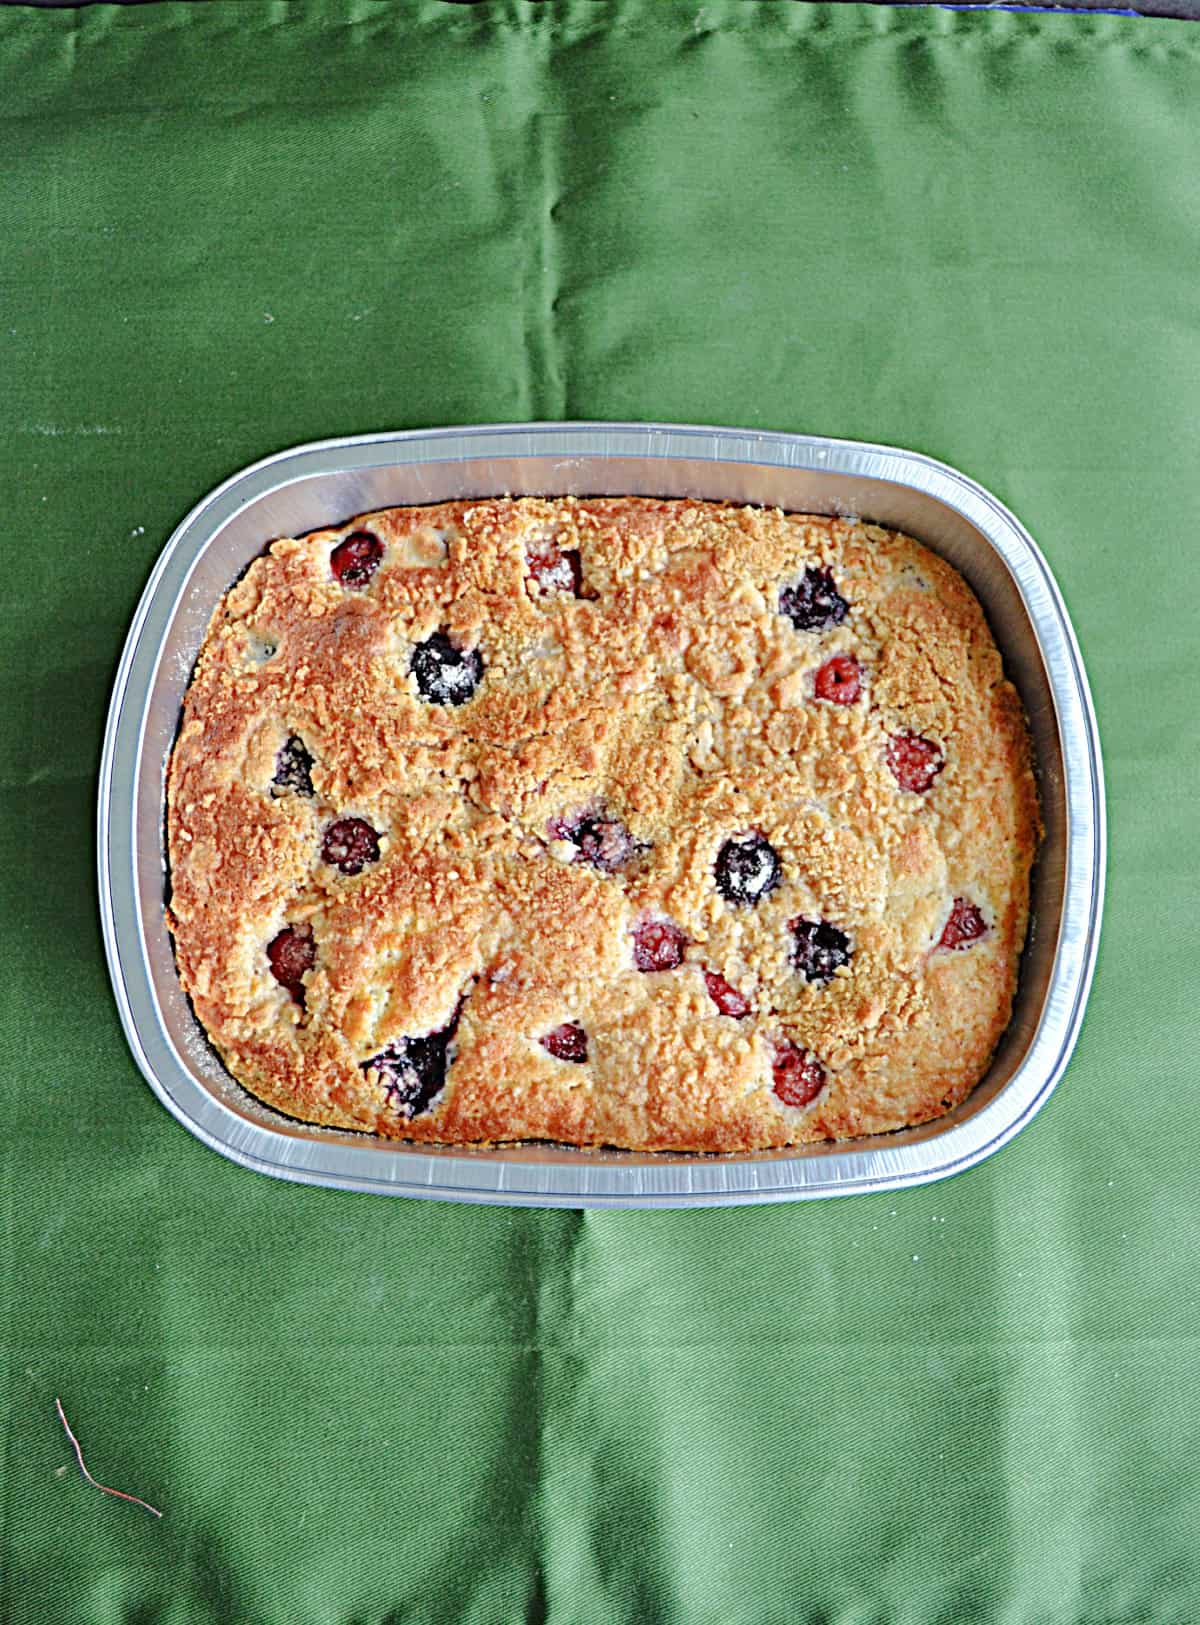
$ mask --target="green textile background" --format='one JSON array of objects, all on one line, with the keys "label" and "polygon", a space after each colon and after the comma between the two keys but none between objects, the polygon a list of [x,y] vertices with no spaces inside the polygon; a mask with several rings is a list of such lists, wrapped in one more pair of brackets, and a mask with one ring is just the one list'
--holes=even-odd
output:
[{"label": "green textile background", "polygon": [[[468,1625],[965,1625],[1193,1625],[1200,1617],[1200,1353],[1196,1003],[1197,598],[1200,593],[1200,29],[1169,21],[738,3],[214,4],[0,10],[0,1215],[0,1319],[4,1341],[0,1616],[6,1624]],[[643,1215],[513,1211],[390,1200],[275,1184],[202,1148],[159,1107],[125,1051],[101,954],[93,880],[93,794],[107,694],[136,597],[173,524],[211,485],[250,460],[308,438],[418,425],[572,416],[710,421],[891,441],[943,457],[999,492],[1038,536],[1069,601],[1097,696],[1112,803],[1108,921],[1089,1015],[1070,1071],[1041,1117],[990,1163],[941,1186],[833,1203]],[[84,1484],[52,1410],[59,1394],[97,1476],[166,1508],[161,1522]]]}]

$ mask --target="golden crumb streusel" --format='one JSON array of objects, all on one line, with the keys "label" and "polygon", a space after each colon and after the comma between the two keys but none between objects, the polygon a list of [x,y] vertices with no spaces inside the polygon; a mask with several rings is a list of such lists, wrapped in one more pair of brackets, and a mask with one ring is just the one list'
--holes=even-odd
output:
[{"label": "golden crumb streusel", "polygon": [[179,971],[199,1019],[233,1076],[264,1103],[304,1121],[441,1144],[542,1138],[574,1145],[736,1152],[891,1130],[938,1117],[980,1080],[1010,1015],[1039,823],[1026,722],[978,603],[956,570],[913,540],[874,525],[690,500],[492,500],[389,510],[269,547],[217,606],[189,689],[169,775],[170,910]]}]

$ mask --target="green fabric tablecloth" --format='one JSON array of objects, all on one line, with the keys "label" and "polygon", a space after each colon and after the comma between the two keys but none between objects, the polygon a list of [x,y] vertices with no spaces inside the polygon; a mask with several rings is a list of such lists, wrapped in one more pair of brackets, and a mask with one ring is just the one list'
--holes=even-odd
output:
[{"label": "green fabric tablecloth", "polygon": [[[1168,21],[772,4],[216,4],[0,10],[0,1031],[1,1619],[103,1625],[426,1625],[634,1625],[1066,1625],[1200,1621],[1196,976],[1197,604],[1200,587],[1200,29]],[[811,431],[904,444],[953,462],[1001,494],[1039,538],[1070,604],[1097,696],[1111,801],[1110,907],[1091,1008],[1071,1069],[1043,1114],[994,1160],[944,1185],[835,1203],[642,1215],[515,1211],[389,1200],[272,1183],[202,1148],[159,1107],[125,1051],[102,959],[93,882],[93,792],[108,688],[137,595],[174,522],[215,482],[255,458],[305,439],[416,425],[557,417],[655,418]],[[96,1476],[165,1509],[160,1521],[85,1484],[52,1408],[60,1395]]]}]

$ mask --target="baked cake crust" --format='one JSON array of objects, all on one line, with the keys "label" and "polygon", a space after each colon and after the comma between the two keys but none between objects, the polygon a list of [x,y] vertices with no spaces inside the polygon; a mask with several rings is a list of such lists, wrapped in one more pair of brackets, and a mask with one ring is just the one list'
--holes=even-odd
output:
[{"label": "baked cake crust", "polygon": [[956,570],[913,540],[870,524],[699,502],[625,499],[494,500],[386,510],[268,548],[218,604],[189,689],[168,779],[169,911],[180,976],[203,1026],[234,1077],[264,1103],[303,1121],[440,1144],[535,1139],[646,1150],[745,1151],[891,1130],[933,1119],[963,1100],[983,1074],[1010,1015],[1040,824],[1026,722],[978,603]]}]

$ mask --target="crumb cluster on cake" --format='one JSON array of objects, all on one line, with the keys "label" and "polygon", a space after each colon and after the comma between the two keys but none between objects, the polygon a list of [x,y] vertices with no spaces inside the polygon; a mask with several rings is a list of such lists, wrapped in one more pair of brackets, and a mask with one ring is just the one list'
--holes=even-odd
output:
[{"label": "crumb cluster on cake", "polygon": [[959,573],[912,538],[866,523],[688,500],[517,498],[389,509],[268,547],[219,603],[188,691],[168,777],[169,913],[180,977],[203,1027],[235,1079],[266,1104],[306,1122],[446,1145],[539,1139],[642,1150],[748,1151],[892,1130],[933,1119],[962,1101],[983,1075],[1011,1011],[1040,825],[1027,726],[980,607]]}]

